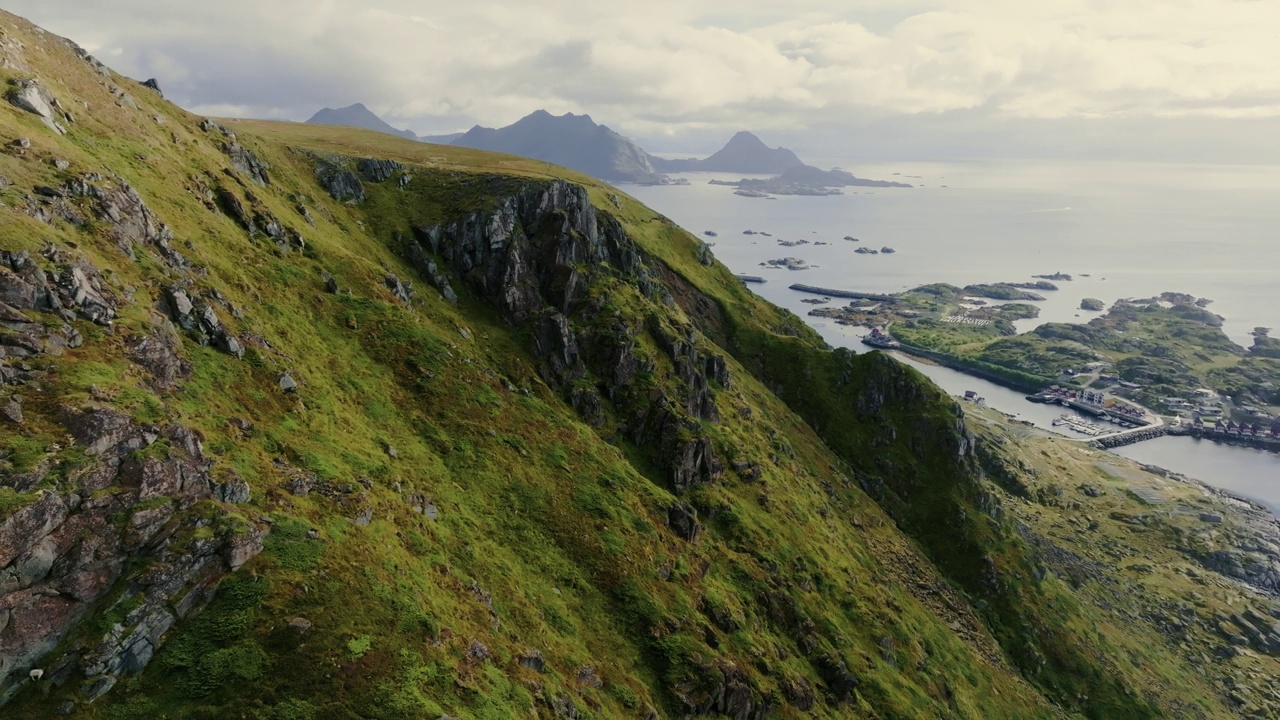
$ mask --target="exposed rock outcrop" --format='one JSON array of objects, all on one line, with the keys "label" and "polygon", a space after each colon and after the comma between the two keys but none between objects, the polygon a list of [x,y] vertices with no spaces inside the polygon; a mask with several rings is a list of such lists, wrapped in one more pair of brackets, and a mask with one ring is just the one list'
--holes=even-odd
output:
[{"label": "exposed rock outcrop", "polygon": [[260,185],[267,187],[270,183],[267,164],[259,159],[255,154],[242,146],[234,139],[222,144],[222,150],[230,160],[232,167],[244,174]]},{"label": "exposed rock outcrop", "polygon": [[194,299],[184,288],[172,286],[166,289],[161,307],[173,322],[201,344],[210,345],[238,358],[244,357],[245,349],[242,343],[223,326],[222,322],[211,304],[199,299]]},{"label": "exposed rock outcrop", "polygon": [[740,668],[728,662],[703,667],[698,680],[679,683],[672,690],[686,716],[722,715],[735,720],[760,720],[768,716],[773,711],[773,703],[750,684],[747,674]]},{"label": "exposed rock outcrop", "polygon": [[107,180],[94,172],[71,179],[59,188],[36,187],[34,198],[28,200],[28,214],[50,224],[57,218],[79,227],[87,227],[90,217],[105,224],[117,247],[131,257],[136,257],[136,248],[150,246],[170,268],[187,269],[191,263],[173,247],[174,234],[149,208],[135,189],[121,178]]},{"label": "exposed rock outcrop", "polygon": [[[207,602],[221,577],[261,551],[266,526],[209,521],[206,514],[187,511],[211,496],[210,461],[205,456],[197,433],[179,426],[163,428],[141,426],[108,408],[63,411],[61,419],[71,436],[92,460],[0,521],[0,614],[6,632],[0,633],[0,698],[25,680],[37,660],[55,686],[78,679],[85,683],[89,699],[105,692],[124,674],[136,673],[146,665],[172,624]],[[47,656],[89,612],[110,595],[113,607],[128,609],[102,636],[94,636],[88,627],[77,643],[65,644],[57,657]],[[126,560],[145,560],[146,572],[130,574]],[[11,484],[14,479],[0,477],[0,484]]]},{"label": "exposed rock outcrop", "polygon": [[39,117],[44,124],[60,136],[68,131],[59,121],[66,121],[65,113],[61,111],[61,106],[59,102],[46,87],[37,80],[30,79],[19,82],[7,95],[9,102],[15,106]]},{"label": "exposed rock outcrop", "polygon": [[162,391],[174,390],[181,381],[189,377],[191,370],[190,364],[182,355],[180,339],[162,318],[157,317],[153,319],[151,330],[146,334],[138,337],[129,344],[129,356],[131,360],[144,368],[151,375],[153,388]]},{"label": "exposed rock outcrop", "polygon": [[[636,246],[613,218],[595,209],[584,188],[559,180],[526,184],[499,198],[495,209],[474,212],[438,226],[413,228],[414,239],[405,250],[412,263],[438,288],[449,288],[432,257],[440,257],[478,296],[494,304],[513,325],[529,327],[541,376],[565,394],[567,400],[589,424],[599,427],[605,420],[602,393],[626,415],[623,429],[637,445],[654,448],[673,490],[679,493],[722,478],[724,464],[695,421],[720,419],[711,388],[712,380],[726,387],[730,379],[725,358],[698,351],[699,340],[691,327],[674,332],[654,321],[647,328],[671,358],[684,395],[672,403],[664,396],[638,392],[634,386],[639,373],[654,366],[638,357],[631,328],[600,322],[601,301],[584,297],[590,284],[616,278],[642,286],[655,286]],[[590,357],[581,348],[591,348]]]},{"label": "exposed rock outcrop", "polygon": [[405,168],[401,163],[391,160],[367,158],[356,161],[356,169],[362,178],[370,182],[381,183],[391,178]]},{"label": "exposed rock outcrop", "polygon": [[448,278],[438,267],[436,263],[417,242],[408,244],[408,256],[410,261],[428,283],[439,292],[442,298],[451,305],[457,306],[458,298],[450,283]]},{"label": "exposed rock outcrop", "polygon": [[105,285],[97,268],[85,260],[51,247],[45,250],[44,256],[56,270],[46,272],[26,251],[14,252],[0,250],[0,300],[17,310],[34,310],[56,314],[66,321],[81,318],[108,327],[116,316],[117,305],[112,295]]},{"label": "exposed rock outcrop", "polygon": [[349,203],[359,203],[365,200],[365,192],[359,176],[354,172],[347,168],[341,160],[323,159],[318,158],[316,164],[316,175],[321,185],[331,197],[340,202]]}]

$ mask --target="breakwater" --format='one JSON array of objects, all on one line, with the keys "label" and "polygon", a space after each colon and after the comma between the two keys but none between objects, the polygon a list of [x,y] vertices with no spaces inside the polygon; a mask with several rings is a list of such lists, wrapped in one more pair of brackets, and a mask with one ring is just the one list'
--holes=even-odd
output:
[{"label": "breakwater", "polygon": [[853,299],[859,299],[890,303],[895,302],[895,298],[890,295],[858,292],[826,288],[801,284],[793,284],[788,287],[796,291],[826,296]]},{"label": "breakwater", "polygon": [[745,283],[753,283],[762,284],[767,281],[761,276],[739,274],[734,276]]},{"label": "breakwater", "polygon": [[1167,428],[1163,426],[1137,429],[1093,440],[1089,444],[1100,449],[1110,449],[1160,437],[1166,434]]}]

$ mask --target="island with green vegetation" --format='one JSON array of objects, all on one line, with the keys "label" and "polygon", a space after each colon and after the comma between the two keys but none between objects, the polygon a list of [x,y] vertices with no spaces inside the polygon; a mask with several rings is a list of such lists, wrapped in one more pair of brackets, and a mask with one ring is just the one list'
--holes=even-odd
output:
[{"label": "island with green vegetation", "polygon": [[1249,349],[1234,343],[1222,330],[1223,319],[1204,308],[1210,301],[1182,293],[1167,292],[1157,297],[1118,301],[1109,311],[1087,323],[1049,323],[1019,334],[1012,321],[1037,317],[1038,307],[1023,303],[980,306],[973,301],[974,290],[1005,296],[1011,285],[957,287],[935,283],[872,302],[860,301],[840,307],[817,308],[809,314],[852,325],[889,327],[904,351],[1028,392],[1054,385],[1103,389],[1174,417],[1268,424],[1280,411],[1280,340],[1271,337],[1267,328],[1255,328]]}]

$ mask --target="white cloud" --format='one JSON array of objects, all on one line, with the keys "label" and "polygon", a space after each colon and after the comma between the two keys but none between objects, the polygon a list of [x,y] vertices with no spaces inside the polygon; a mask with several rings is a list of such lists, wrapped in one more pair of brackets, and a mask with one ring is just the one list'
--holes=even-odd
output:
[{"label": "white cloud", "polygon": [[1233,0],[921,0],[913,2],[817,0],[784,3],[750,0],[689,2],[628,0],[600,3],[478,0],[462,3],[424,3],[411,0],[222,0],[212,4],[179,0],[9,0],[9,8],[82,43],[128,74],[159,77],[169,96],[189,107],[231,109],[262,116],[304,118],[320,106],[362,101],[399,123],[438,131],[440,122],[505,124],[536,108],[581,112],[635,132],[657,134],[675,127],[792,129],[871,115],[923,115],[978,110],[997,120],[1170,117],[1255,118],[1280,116],[1280,45],[1273,38],[1280,21],[1280,3]]}]

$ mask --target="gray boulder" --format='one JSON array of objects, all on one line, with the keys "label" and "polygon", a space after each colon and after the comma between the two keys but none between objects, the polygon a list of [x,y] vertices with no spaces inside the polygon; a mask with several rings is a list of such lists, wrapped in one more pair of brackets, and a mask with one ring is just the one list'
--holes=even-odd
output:
[{"label": "gray boulder", "polygon": [[66,129],[56,121],[59,104],[55,97],[37,80],[32,79],[19,82],[17,86],[7,94],[10,103],[19,108],[40,117],[44,124],[61,136],[66,133]]}]

